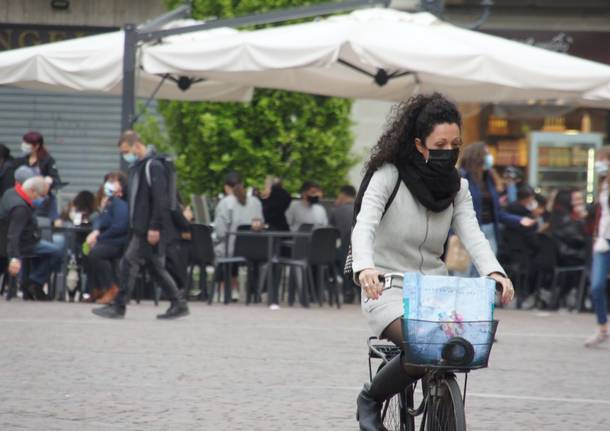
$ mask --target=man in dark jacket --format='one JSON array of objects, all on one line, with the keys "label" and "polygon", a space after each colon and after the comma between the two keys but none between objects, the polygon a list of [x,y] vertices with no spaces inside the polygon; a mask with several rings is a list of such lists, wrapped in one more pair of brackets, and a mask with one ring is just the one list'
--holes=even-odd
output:
[{"label": "man in dark jacket", "polygon": [[62,249],[54,244],[40,239],[41,235],[34,214],[35,208],[39,205],[48,192],[48,187],[43,178],[38,176],[27,179],[23,184],[16,184],[14,188],[7,190],[0,201],[0,254],[9,260],[8,271],[10,275],[15,276],[21,271],[23,256],[35,256],[29,282],[29,292],[23,292],[37,299],[47,299],[42,287],[47,280],[51,269],[59,269],[63,253]]},{"label": "man in dark jacket", "polygon": [[113,304],[93,310],[94,314],[107,318],[123,318],[126,310],[126,302],[133,288],[141,266],[147,264],[153,277],[164,290],[171,302],[169,309],[163,314],[156,316],[160,319],[170,319],[186,316],[189,312],[187,304],[175,281],[165,267],[165,255],[167,243],[167,229],[171,222],[170,194],[168,177],[165,166],[158,160],[150,157],[146,146],[134,131],[126,131],[119,140],[119,149],[125,161],[130,164],[128,191],[129,217],[131,237],[121,264],[121,283],[119,292]]}]

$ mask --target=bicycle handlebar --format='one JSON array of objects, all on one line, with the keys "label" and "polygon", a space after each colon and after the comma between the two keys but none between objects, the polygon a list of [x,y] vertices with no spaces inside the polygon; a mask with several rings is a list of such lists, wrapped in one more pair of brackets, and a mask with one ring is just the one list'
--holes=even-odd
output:
[{"label": "bicycle handlebar", "polygon": [[[387,288],[387,287],[391,287],[391,283],[393,278],[397,278],[404,279],[404,273],[394,272],[388,272],[390,273],[380,274],[378,277],[379,281],[384,283],[384,287]],[[502,285],[494,279],[495,285],[496,292],[497,291],[502,292]]]}]

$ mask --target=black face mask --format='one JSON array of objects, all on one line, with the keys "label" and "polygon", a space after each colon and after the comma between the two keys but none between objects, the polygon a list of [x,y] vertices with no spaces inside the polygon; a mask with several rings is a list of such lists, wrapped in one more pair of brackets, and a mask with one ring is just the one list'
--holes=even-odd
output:
[{"label": "black face mask", "polygon": [[459,156],[459,149],[455,148],[450,150],[429,150],[429,157],[427,163],[426,163],[431,171],[440,174],[445,174],[449,173],[454,170],[458,160]]},{"label": "black face mask", "polygon": [[319,203],[319,196],[307,196],[307,199],[308,201],[311,205]]}]

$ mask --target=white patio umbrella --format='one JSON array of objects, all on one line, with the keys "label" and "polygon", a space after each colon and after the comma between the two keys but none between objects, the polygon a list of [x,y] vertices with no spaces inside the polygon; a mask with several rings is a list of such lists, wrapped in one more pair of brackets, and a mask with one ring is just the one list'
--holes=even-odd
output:
[{"label": "white patio umbrella", "polygon": [[[124,31],[118,31],[30,47],[0,52],[0,85],[10,85],[23,88],[46,90],[57,90],[67,92],[100,92],[120,95],[122,90],[124,38]],[[239,84],[207,81],[194,82],[187,91],[182,91],[172,79],[166,79],[161,83],[163,75],[150,74],[143,70],[138,70],[136,82],[136,96],[148,97],[159,87],[155,98],[185,100],[247,101],[251,96],[252,89]],[[235,33],[235,30],[227,28],[209,32],[208,37],[216,36],[220,34]]]},{"label": "white patio umbrella", "polygon": [[219,34],[198,41],[196,34],[168,37],[158,44],[145,47],[142,52],[142,64],[147,73],[184,75],[249,86],[284,89],[334,96],[401,101],[415,92],[440,91],[460,102],[521,102],[535,100],[554,100],[560,103],[610,107],[610,66],[557,53],[450,25],[427,13],[413,14],[386,9],[367,9],[318,21],[254,31]]}]

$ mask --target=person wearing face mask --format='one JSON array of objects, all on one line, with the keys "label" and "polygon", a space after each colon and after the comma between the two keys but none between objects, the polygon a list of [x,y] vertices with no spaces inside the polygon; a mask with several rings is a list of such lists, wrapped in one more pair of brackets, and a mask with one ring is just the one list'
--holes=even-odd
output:
[{"label": "person wearing face mask", "polygon": [[322,196],[322,190],[316,183],[309,181],[305,181],[301,188],[301,200],[292,201],[289,207],[286,211],[286,218],[291,231],[297,231],[302,224],[310,224],[315,227],[328,226],[328,216],[326,211],[320,203]]},{"label": "person wearing face mask", "polygon": [[[480,272],[496,280],[503,288],[502,298],[505,303],[511,300],[514,292],[512,286],[479,226],[466,179],[461,179],[456,167],[461,145],[461,115],[455,105],[439,93],[415,96],[395,107],[385,131],[374,148],[366,166],[369,183],[361,185],[354,204],[357,216],[351,239],[353,260],[352,267],[355,281],[362,289],[362,311],[375,335],[389,340],[402,349],[404,340],[402,332],[403,300],[402,287],[384,290],[378,276],[390,272],[417,272],[428,275],[447,275],[447,269],[441,258],[450,228],[457,234]],[[422,375],[421,369],[403,366],[402,355],[398,355],[384,366],[375,376],[370,385],[366,384],[357,398],[357,407],[360,429],[364,431],[377,431],[383,429],[380,416],[381,403],[400,391]]]},{"label": "person wearing face mask", "polygon": [[103,192],[106,198],[105,202],[100,214],[93,222],[93,231],[87,236],[86,241],[89,247],[87,258],[89,271],[88,277],[90,296],[91,300],[101,304],[110,304],[119,292],[118,281],[112,266],[112,261],[120,259],[128,240],[129,222],[129,211],[126,199],[127,185],[127,178],[122,172],[110,172],[104,177]]},{"label": "person wearing face mask", "polygon": [[49,153],[44,144],[44,138],[39,132],[31,131],[22,136],[21,149],[23,156],[15,161],[17,166],[27,166],[34,170],[36,175],[43,176],[50,188],[50,192],[47,199],[40,208],[36,210],[37,217],[45,217],[49,218],[51,222],[55,222],[59,217],[55,193],[63,184],[61,181],[55,160]]},{"label": "person wearing face mask", "polygon": [[[235,231],[241,226],[250,226],[254,229],[259,229],[259,227],[264,221],[262,203],[257,197],[252,196],[248,196],[239,174],[232,172],[225,177],[224,190],[225,196],[221,199],[216,207],[214,220],[215,234],[215,251],[217,256],[232,256],[235,246],[236,237],[231,235],[228,239],[228,249],[227,246],[227,238],[228,232]],[[239,289],[237,276],[238,274],[237,264],[232,267],[232,285],[231,289],[233,302],[239,299],[238,293]],[[224,274],[219,270],[216,275],[218,281],[224,290]]]},{"label": "person wearing face mask", "polygon": [[591,275],[591,296],[596,316],[597,327],[593,335],[585,341],[585,347],[595,347],[607,343],[610,339],[608,327],[607,281],[610,270],[610,197],[609,188],[610,177],[609,172],[610,146],[606,146],[598,150],[595,166],[599,179],[599,189],[597,201],[597,223],[594,236]]},{"label": "person wearing face mask", "polygon": [[131,235],[121,263],[119,291],[112,304],[91,311],[102,318],[120,319],[125,316],[127,303],[143,264],[147,266],[152,277],[165,292],[171,304],[166,312],[156,317],[160,319],[175,319],[189,314],[188,306],[175,281],[168,271],[165,263],[168,225],[171,221],[172,203],[175,193],[171,186],[172,180],[166,166],[158,159],[151,157],[145,144],[136,132],[128,130],[121,135],[118,142],[119,151],[126,162],[130,164],[127,199],[129,210],[129,223]]},{"label": "person wearing face mask", "polygon": [[[469,189],[478,222],[492,249],[496,254],[498,249],[499,225],[502,224],[506,226],[515,227],[519,226],[530,227],[535,225],[536,221],[532,218],[507,213],[500,205],[498,190],[494,179],[493,168],[494,163],[493,155],[489,153],[485,142],[480,142],[469,145],[465,149],[461,161],[461,176],[468,180]],[[462,275],[478,276],[480,274],[473,264],[467,274]]]},{"label": "person wearing face mask", "polygon": [[48,185],[42,177],[36,176],[28,179],[21,184],[17,183],[15,187],[5,192],[0,202],[0,254],[9,259],[8,271],[10,275],[15,276],[19,273],[22,267],[23,256],[33,257],[32,268],[28,285],[29,291],[24,293],[24,298],[29,299],[44,300],[48,299],[43,289],[51,271],[60,269],[63,252],[61,248],[50,242],[40,239],[41,235],[34,213],[37,207],[41,205],[48,190]]}]

